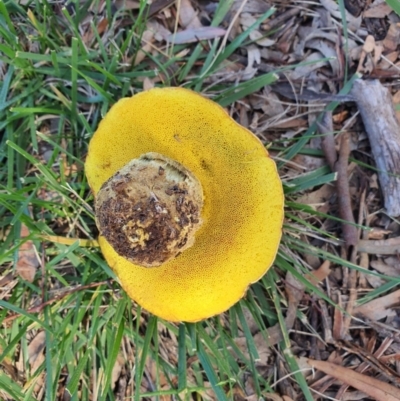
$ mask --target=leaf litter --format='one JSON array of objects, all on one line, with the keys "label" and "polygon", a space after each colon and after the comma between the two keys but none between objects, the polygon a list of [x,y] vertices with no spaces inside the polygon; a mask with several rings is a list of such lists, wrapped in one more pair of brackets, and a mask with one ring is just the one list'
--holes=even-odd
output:
[{"label": "leaf litter", "polygon": [[[284,323],[289,335],[292,350],[316,399],[400,399],[398,384],[400,349],[398,307],[400,303],[399,291],[396,287],[369,298],[374,289],[384,288],[390,277],[398,277],[400,227],[396,218],[389,218],[383,207],[384,201],[369,143],[355,105],[344,98],[336,97],[340,103],[331,116],[331,128],[319,131],[320,138],[307,141],[301,153],[283,165],[281,172],[286,184],[299,177],[299,172],[310,172],[340,162],[340,153],[344,154],[341,169],[343,179],[307,187],[297,196],[288,196],[289,202],[299,202],[322,214],[302,212],[302,217],[310,225],[308,230],[288,218],[285,233],[294,243],[299,237],[312,249],[320,249],[358,266],[359,271],[316,254],[307,254],[306,249],[288,251],[309,282],[324,295],[324,299],[309,291],[297,276],[279,271],[277,286],[285,312]],[[218,26],[209,26],[217,7],[214,2],[182,0],[178,2],[153,2],[148,23],[140,39],[142,46],[136,54],[128,51],[123,55],[124,62],[155,68],[155,57],[167,57],[172,45],[189,44],[170,67],[177,72],[183,65],[182,59],[199,43],[208,50],[215,41],[230,43],[274,5],[276,10],[272,17],[253,29],[248,40],[216,71],[203,79],[217,95],[219,84],[235,85],[271,71],[279,71],[278,85],[262,88],[256,93],[237,101],[230,109],[230,113],[271,145],[270,152],[278,160],[285,160],[286,152],[294,142],[302,140],[332,96],[338,96],[346,73],[360,72],[367,79],[377,78],[389,88],[394,104],[399,104],[400,88],[395,80],[399,75],[399,19],[383,1],[348,2],[345,12],[347,35],[342,20],[342,11],[336,1],[302,2],[233,1],[229,12]],[[280,393],[262,392],[262,398],[276,400],[302,399],[299,383],[286,377],[290,371],[277,346],[285,337],[279,321],[262,331],[251,313],[245,317],[259,355],[254,368],[261,377],[285,384],[274,386]],[[105,17],[105,2],[97,16],[89,15],[80,24],[83,43],[89,47],[94,45],[96,35],[91,24],[96,17],[96,31],[105,45],[120,30],[133,24],[132,16],[141,5],[136,1],[115,1],[112,6],[122,15],[113,24]],[[134,395],[134,356],[137,345],[124,335],[121,348],[112,371],[111,386],[119,400]],[[6,372],[18,371],[17,379],[25,383],[43,362],[45,352],[44,331],[29,330],[27,361],[21,349],[16,351],[20,358],[14,367],[8,358],[1,363]],[[148,357],[145,363],[141,393],[177,388],[179,377],[159,371],[153,359]],[[16,271],[25,280],[33,283],[39,261],[34,243],[30,239],[19,248]],[[177,366],[178,336],[169,328],[159,323],[157,330],[160,340],[159,356],[168,364]],[[259,389],[247,366],[242,371],[243,386],[233,386],[230,394],[239,400],[256,400]],[[247,360],[252,358],[242,321],[237,321],[236,350],[228,349],[241,367],[244,358],[236,354],[239,350]],[[198,383],[201,367],[195,354],[189,353],[187,361],[187,382],[194,386]],[[143,86],[149,88],[168,79],[165,71],[161,71],[156,77],[143,79]],[[217,399],[211,382],[205,379],[204,390],[197,393],[202,399]],[[9,264],[1,276],[3,286],[10,284],[11,276]],[[198,62],[187,76],[189,80],[198,76],[201,66]],[[42,382],[38,380],[34,391],[38,399],[43,399]],[[327,214],[350,222],[349,213],[354,217],[351,225],[328,218]],[[346,206],[340,203],[343,185],[348,192]],[[220,324],[229,331],[226,315],[220,317]],[[346,241],[345,226],[352,227],[351,239]],[[328,137],[331,157],[324,149],[324,142]],[[21,239],[31,233],[22,225]],[[383,273],[384,277],[369,275],[367,271]],[[169,395],[161,395],[162,400],[176,399]],[[140,324],[145,329],[148,321],[146,316]],[[283,92],[280,83],[293,92]],[[71,165],[71,175],[78,170]]]}]

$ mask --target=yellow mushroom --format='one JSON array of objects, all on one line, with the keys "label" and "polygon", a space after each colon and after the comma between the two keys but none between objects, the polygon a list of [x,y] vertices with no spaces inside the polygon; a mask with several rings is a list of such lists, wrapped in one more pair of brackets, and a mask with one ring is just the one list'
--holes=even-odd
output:
[{"label": "yellow mushroom", "polygon": [[96,221],[100,231],[99,241],[103,254],[129,296],[152,313],[167,320],[194,322],[221,313],[243,297],[249,285],[261,278],[274,261],[280,241],[283,217],[283,190],[275,165],[262,144],[252,133],[235,122],[220,106],[196,93],[182,88],[151,89],[151,90],[118,101],[103,119],[90,142],[88,155],[85,165],[88,182],[95,196]]}]

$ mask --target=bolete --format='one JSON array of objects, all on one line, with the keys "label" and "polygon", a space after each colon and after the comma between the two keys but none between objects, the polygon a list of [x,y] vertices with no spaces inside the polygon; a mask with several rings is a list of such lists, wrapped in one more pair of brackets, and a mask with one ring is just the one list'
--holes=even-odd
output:
[{"label": "bolete", "polygon": [[263,145],[252,133],[237,123],[217,104],[192,91],[181,88],[156,88],[118,101],[105,116],[91,140],[85,165],[88,181],[95,197],[96,222],[100,232],[99,243],[106,260],[117,276],[122,286],[132,299],[154,314],[167,320],[194,322],[223,312],[243,297],[249,285],[261,278],[274,261],[280,241],[283,217],[283,190],[276,166]]}]

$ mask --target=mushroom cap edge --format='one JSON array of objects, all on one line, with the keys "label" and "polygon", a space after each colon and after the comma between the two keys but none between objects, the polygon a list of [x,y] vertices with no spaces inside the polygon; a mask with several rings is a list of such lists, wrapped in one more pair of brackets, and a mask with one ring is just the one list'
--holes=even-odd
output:
[{"label": "mushroom cap edge", "polygon": [[116,273],[123,287],[130,297],[154,314],[171,321],[197,321],[221,313],[243,297],[249,285],[263,276],[273,262],[280,242],[283,217],[283,190],[275,164],[262,144],[250,131],[236,123],[220,106],[196,93],[182,88],[164,88],[150,90],[119,101],[112,107],[100,124],[89,145],[89,151],[85,166],[89,183],[95,195],[104,182],[130,160],[148,152],[160,153],[186,166],[202,183],[205,198],[202,216],[204,223],[196,235],[196,244],[175,259],[157,268],[145,268],[134,264],[120,257],[102,236],[98,239],[107,262]]}]

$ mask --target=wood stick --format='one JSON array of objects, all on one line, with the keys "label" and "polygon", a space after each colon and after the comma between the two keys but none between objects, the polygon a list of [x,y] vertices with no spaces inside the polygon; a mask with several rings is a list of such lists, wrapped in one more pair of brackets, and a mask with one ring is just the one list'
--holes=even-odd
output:
[{"label": "wood stick", "polygon": [[[347,170],[350,153],[349,133],[343,133],[341,140],[338,160],[335,164],[335,170],[338,173],[336,182],[339,196],[338,195],[339,214],[341,219],[350,223],[355,223],[351,202],[351,198]],[[354,225],[342,223],[343,237],[347,247],[356,245],[358,241],[358,236],[357,229]]]},{"label": "wood stick", "polygon": [[[333,129],[332,116],[330,112],[325,112],[321,123],[317,122],[317,126],[320,133],[324,136],[321,145],[324,154],[332,171],[337,172],[337,176],[336,185],[338,193],[338,201],[339,215],[342,220],[342,228],[343,238],[347,248],[357,245],[358,240],[357,229],[354,225],[355,221],[353,216],[347,170],[350,151],[349,138],[347,132],[342,135],[339,154],[337,154],[335,147],[335,141],[333,135]],[[352,223],[354,224],[346,224],[346,222]]]},{"label": "wood stick", "polygon": [[359,79],[354,82],[351,94],[355,99],[364,123],[365,129],[369,138],[372,153],[374,157],[378,170],[380,185],[384,201],[384,205],[389,216],[400,216],[400,125],[396,117],[390,93],[378,80],[363,80]]},{"label": "wood stick", "polygon": [[379,240],[372,240],[360,239],[358,243],[358,251],[363,252],[368,254],[379,255],[395,255],[400,253],[400,237],[394,237],[389,239]]}]

